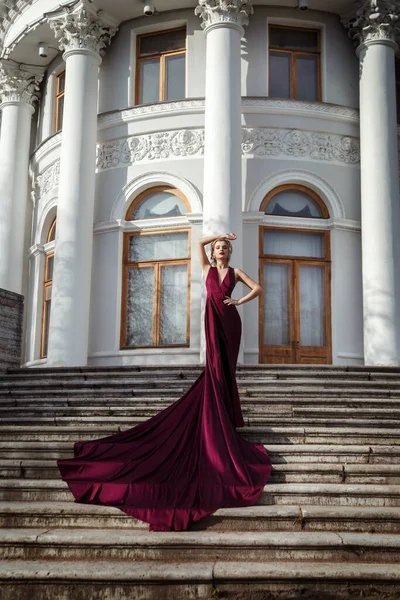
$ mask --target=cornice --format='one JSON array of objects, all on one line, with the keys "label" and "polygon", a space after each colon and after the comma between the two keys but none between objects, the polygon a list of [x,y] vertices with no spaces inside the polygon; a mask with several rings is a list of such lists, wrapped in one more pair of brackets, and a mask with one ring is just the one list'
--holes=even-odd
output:
[{"label": "cornice", "polygon": [[[331,104],[316,102],[311,102],[265,98],[242,97],[242,112],[258,114],[280,114],[338,121],[355,124],[359,124],[359,111],[354,108]],[[138,106],[103,113],[98,116],[98,128],[101,130],[135,121],[168,116],[175,114],[203,114],[205,106],[204,98],[189,99]]]}]

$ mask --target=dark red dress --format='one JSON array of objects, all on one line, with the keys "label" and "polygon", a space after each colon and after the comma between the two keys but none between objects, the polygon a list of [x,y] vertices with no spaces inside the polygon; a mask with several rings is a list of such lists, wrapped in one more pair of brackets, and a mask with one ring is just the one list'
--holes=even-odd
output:
[{"label": "dark red dress", "polygon": [[129,430],[101,439],[75,443],[75,458],[57,461],[60,471],[77,502],[118,507],[126,513],[150,524],[150,530],[186,530],[192,521],[197,521],[221,508],[254,505],[269,477],[271,469],[270,460],[263,446],[246,441],[235,430],[243,424],[235,373],[241,335],[241,321],[236,306],[222,303],[226,296],[230,296],[235,286],[234,268],[229,268],[221,285],[216,267],[211,267],[206,278],[207,298],[205,314],[206,356],[206,368],[182,397],[157,415]]}]

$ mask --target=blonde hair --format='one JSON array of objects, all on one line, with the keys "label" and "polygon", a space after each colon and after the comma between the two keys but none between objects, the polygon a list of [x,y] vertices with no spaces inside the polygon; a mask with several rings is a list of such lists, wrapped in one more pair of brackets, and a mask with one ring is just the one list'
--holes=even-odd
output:
[{"label": "blonde hair", "polygon": [[233,249],[230,240],[226,239],[221,240],[219,239],[215,239],[211,244],[211,251],[210,258],[213,263],[216,263],[216,260],[214,256],[214,248],[217,242],[223,242],[227,244],[228,250],[227,264],[229,264]]}]

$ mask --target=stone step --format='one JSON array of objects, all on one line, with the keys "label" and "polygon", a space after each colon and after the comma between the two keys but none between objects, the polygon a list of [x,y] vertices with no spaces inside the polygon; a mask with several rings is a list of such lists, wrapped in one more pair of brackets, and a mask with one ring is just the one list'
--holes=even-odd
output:
[{"label": "stone step", "polygon": [[[276,464],[313,462],[313,463],[336,463],[381,464],[400,464],[400,446],[337,445],[307,444],[271,444],[266,447],[272,461]],[[73,456],[73,442],[55,442],[45,441],[19,442],[17,446],[14,441],[0,441],[0,459],[13,460],[34,460],[68,458]]]},{"label": "stone step", "polygon": [[[153,378],[145,375],[117,377],[109,376],[102,378],[95,378],[87,377],[70,379],[41,377],[36,379],[31,377],[23,379],[0,378],[0,392],[4,393],[8,390],[39,389],[76,389],[77,387],[100,388],[106,389],[111,387],[120,388],[140,388],[181,387],[184,382],[186,386],[194,382],[198,374],[174,376],[165,376],[161,374]],[[281,378],[267,376],[255,378],[251,375],[247,376],[238,373],[237,380],[239,387],[259,388],[264,387],[268,388],[283,387],[300,387],[323,388],[333,386],[338,388],[349,387],[355,387],[361,389],[368,389],[372,388],[381,389],[388,386],[392,389],[400,389],[400,376],[388,379],[384,378],[346,378],[338,377],[334,379],[327,377],[303,377]]]},{"label": "stone step", "polygon": [[[289,425],[281,427],[276,426],[266,427],[256,426],[239,428],[238,433],[253,442],[267,444],[314,444],[364,444],[368,443],[372,445],[400,445],[400,430],[395,428],[356,427],[328,427],[324,426],[294,427]],[[108,436],[129,428],[129,424],[133,426],[134,422],[122,422],[117,428],[113,424],[93,423],[90,427],[85,423],[74,423],[69,424],[33,426],[32,425],[20,426],[4,425],[0,426],[0,441],[18,440],[18,443],[32,441],[66,441],[74,442],[79,440],[96,439]]]},{"label": "stone step", "polygon": [[[33,429],[45,428],[47,432],[52,425],[58,428],[69,427],[86,427],[88,432],[110,421],[108,428],[128,429],[146,421],[157,413],[156,411],[152,414],[146,411],[147,414],[141,416],[134,414],[129,416],[113,415],[109,418],[104,416],[95,415],[85,416],[76,415],[64,416],[32,416],[4,418],[0,419],[0,439],[4,436],[8,436],[10,431],[17,432],[19,436],[24,434]],[[331,417],[303,417],[268,413],[263,416],[255,416],[244,413],[243,415],[245,426],[249,428],[270,427],[274,428],[278,426],[313,428],[339,428],[343,429],[350,428],[357,428],[371,430],[384,429],[400,431],[400,419],[390,419],[388,414],[387,419],[367,418],[336,419]]]},{"label": "stone step", "polygon": [[[36,398],[44,399],[59,398],[94,398],[98,399],[103,396],[111,398],[138,397],[179,398],[190,386],[191,382],[187,382],[184,386],[180,384],[174,387],[164,387],[148,387],[130,386],[125,388],[119,387],[110,387],[103,385],[86,387],[82,386],[73,388],[59,387],[45,388],[41,386],[35,387],[27,386],[23,388],[14,388],[0,390],[0,401],[13,399]],[[317,387],[309,385],[294,386],[291,384],[287,385],[256,387],[243,387],[239,385],[239,392],[241,397],[255,399],[259,398],[263,399],[287,397],[307,398],[336,398],[345,397],[386,398],[400,398],[400,387],[394,388],[385,384],[381,388],[373,387],[363,387],[347,386],[339,387],[330,385]]]},{"label": "stone step", "polygon": [[[171,404],[178,396],[165,398],[155,395],[143,396],[137,395],[130,397],[111,397],[106,394],[99,394],[94,397],[70,397],[66,394],[57,398],[49,396],[32,398],[28,397],[16,398],[8,397],[1,400],[0,409],[4,415],[10,409],[52,409],[57,410],[65,408],[70,409],[87,409],[88,411],[110,409],[116,410],[120,409],[125,410],[137,408],[161,410]],[[298,396],[289,394],[275,397],[262,396],[253,398],[241,395],[241,403],[243,410],[253,411],[257,412],[261,410],[290,410],[306,408],[350,408],[359,409],[384,410],[399,409],[399,398],[383,397],[379,398],[371,397],[344,396],[336,397],[322,397],[317,399],[316,397]]]},{"label": "stone step", "polygon": [[[276,506],[272,505],[222,509],[191,526],[191,530],[234,531],[344,531],[382,533],[400,533],[400,507],[354,507],[299,506]],[[147,530],[147,524],[130,517],[117,508],[82,504],[71,502],[41,502],[0,502],[0,528],[63,528],[134,529]]]},{"label": "stone step", "polygon": [[[337,483],[268,483],[259,498],[258,505],[291,505],[296,504],[326,506],[357,506],[396,507],[400,506],[400,485],[359,484]],[[73,497],[65,481],[54,479],[24,479],[0,479],[0,501],[73,501]]]},{"label": "stone step", "polygon": [[[33,404],[26,406],[0,406],[0,422],[5,424],[14,420],[17,422],[40,421],[44,419],[65,418],[72,418],[111,417],[115,418],[128,417],[149,418],[168,406],[170,403],[133,403],[129,406],[55,406],[39,404]],[[295,418],[302,422],[328,419],[332,422],[339,419],[343,424],[343,417],[346,417],[346,423],[354,419],[358,421],[363,420],[373,420],[377,423],[385,421],[400,421],[400,409],[377,406],[369,407],[355,407],[351,406],[341,407],[334,406],[326,407],[293,406],[288,404],[284,406],[276,406],[266,402],[265,404],[253,406],[242,403],[243,416],[249,420],[265,419],[290,418]]]},{"label": "stone step", "polygon": [[247,561],[300,561],[334,561],[338,562],[355,560],[362,562],[400,562],[400,535],[380,533],[333,532],[281,531],[277,537],[276,532],[218,532],[212,531],[156,532],[120,529],[104,531],[100,529],[75,529],[18,528],[14,529],[0,529],[0,557],[4,560],[83,560],[182,561],[204,561],[211,560],[240,561],[245,556]]},{"label": "stone step", "polygon": [[287,593],[308,597],[314,591],[320,598],[332,596],[338,600],[367,596],[369,590],[379,589],[382,594],[393,594],[393,599],[400,588],[400,563],[378,564],[371,562],[306,562],[302,561],[278,562],[237,562],[219,560],[204,562],[192,561],[158,563],[154,561],[102,561],[100,569],[98,563],[84,560],[70,561],[21,561],[11,560],[0,564],[0,590],[2,600],[41,600],[95,598],[99,600],[131,600],[136,597],[142,600],[167,600],[210,599],[218,594],[241,593],[243,598],[254,591],[258,599],[262,590],[273,598],[285,598]]},{"label": "stone step", "polygon": [[[269,483],[340,483],[344,482],[348,483],[377,484],[385,485],[400,484],[400,464],[385,465],[381,464],[359,464],[307,463],[303,464],[299,463],[289,464],[275,463],[272,455],[273,468]],[[18,478],[25,479],[57,479],[61,477],[55,460],[24,460],[0,459],[0,479]]]}]

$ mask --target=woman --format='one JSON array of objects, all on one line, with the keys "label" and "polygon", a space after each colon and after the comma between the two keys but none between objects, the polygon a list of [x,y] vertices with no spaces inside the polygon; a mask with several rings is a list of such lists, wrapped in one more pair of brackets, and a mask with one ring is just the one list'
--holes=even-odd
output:
[{"label": "woman", "polygon": [[[267,453],[262,445],[250,443],[237,434],[236,428],[244,425],[235,375],[241,332],[241,321],[235,306],[255,298],[261,291],[260,286],[242,271],[229,266],[235,234],[229,233],[202,238],[197,243],[198,254],[206,278],[207,298],[205,313],[206,366],[198,378],[181,398],[149,420],[131,429],[102,439],[75,443],[75,458],[57,461],[63,478],[68,484],[77,502],[115,506],[130,515],[148,523],[150,531],[186,530],[191,522],[197,521],[223,507],[249,506],[255,503],[269,477],[271,466]],[[241,281],[251,288],[251,292],[239,300],[232,300],[231,295],[237,281]],[[211,259],[215,264],[211,266],[204,249],[211,242]]]}]

